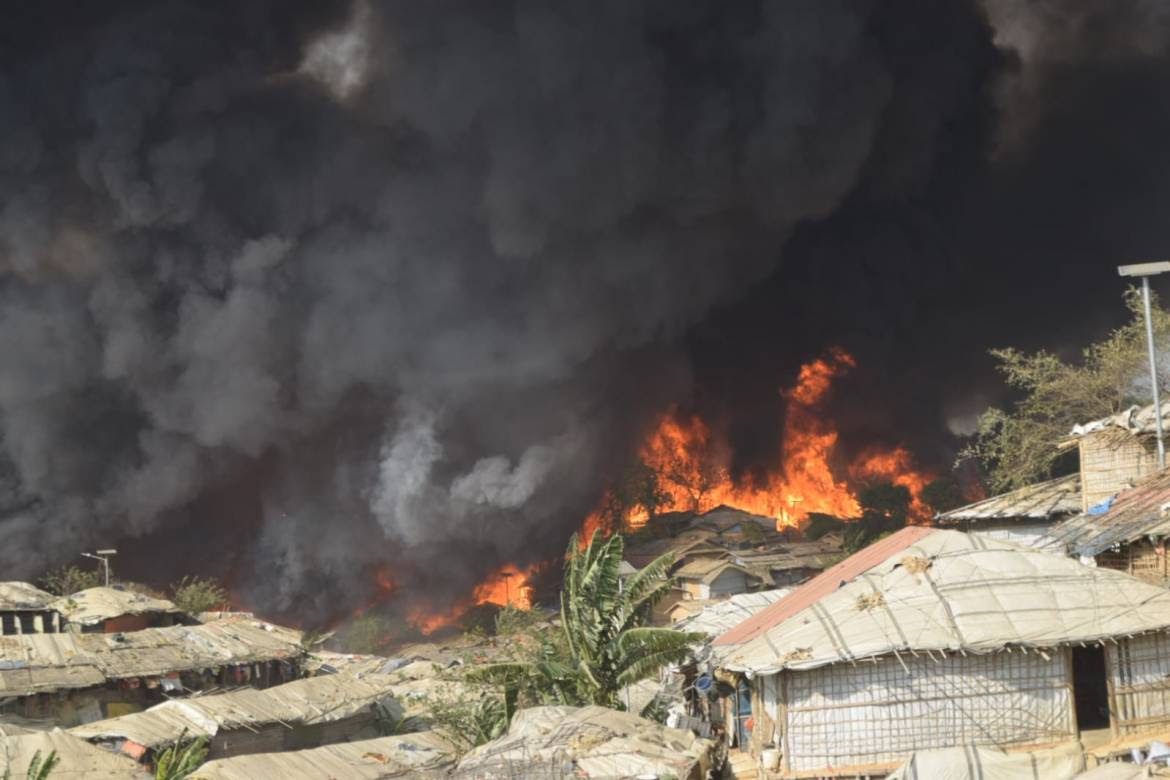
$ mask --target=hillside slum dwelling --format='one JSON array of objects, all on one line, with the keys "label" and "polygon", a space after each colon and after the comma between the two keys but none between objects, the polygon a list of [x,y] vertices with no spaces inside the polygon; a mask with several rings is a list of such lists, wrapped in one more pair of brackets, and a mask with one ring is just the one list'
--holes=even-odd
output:
[{"label": "hillside slum dwelling", "polygon": [[[1068,439],[1060,443],[1061,448],[1077,446],[1082,490],[1081,512],[1085,512],[1110,500],[1121,491],[1133,486],[1141,479],[1156,472],[1158,468],[1156,449],[1156,420],[1153,404],[1143,408],[1133,407],[1108,417],[1075,426]],[[1162,404],[1163,426],[1170,426],[1168,402]]]},{"label": "hillside slum dwelling", "polygon": [[1051,531],[1050,539],[1070,554],[1099,566],[1123,571],[1139,579],[1163,586],[1170,585],[1170,567],[1167,563],[1166,540],[1170,533],[1170,470],[1145,478],[1135,487],[1123,491],[1089,511],[1069,519]]},{"label": "hillside slum dwelling", "polygon": [[199,780],[255,780],[259,778],[336,778],[340,780],[385,780],[389,778],[445,778],[455,762],[455,751],[451,744],[434,730],[327,745],[316,748],[276,753],[252,754],[212,760],[200,767],[197,773]]},{"label": "hillside slum dwelling", "polygon": [[1082,498],[1079,474],[1074,474],[1024,487],[935,515],[934,522],[938,527],[951,528],[987,538],[1004,540],[1027,546],[1055,546],[1048,537],[1053,526],[1082,511]]},{"label": "hillside slum dwelling", "polygon": [[54,600],[50,605],[61,617],[66,630],[81,633],[109,633],[135,631],[150,628],[195,623],[194,619],[187,619],[176,605],[168,600],[153,597],[131,590],[119,585],[89,588]]},{"label": "hillside slum dwelling", "polygon": [[224,693],[167,701],[144,711],[82,725],[70,730],[74,735],[147,764],[153,764],[158,752],[183,739],[207,738],[208,759],[248,754],[312,748],[350,739],[379,737],[379,719],[391,724],[401,722],[405,712],[391,694],[391,677],[379,674],[334,674],[298,680],[262,690],[245,688]]},{"label": "hillside slum dwelling", "polygon": [[51,606],[56,597],[28,583],[16,581],[0,582],[0,635],[6,635],[40,633],[55,633],[61,631],[61,618],[59,613]]},{"label": "hillside slum dwelling", "polygon": [[1105,755],[1128,750],[1127,740],[1170,725],[1170,592],[1112,570],[1087,566],[1066,557],[950,530],[909,526],[846,559],[716,639],[714,665],[728,692],[709,714],[724,723],[733,746],[751,753],[768,776],[879,776],[891,771],[916,751],[960,745],[985,745],[1017,750],[1081,740]]},{"label": "hillside slum dwelling", "polygon": [[667,552],[675,556],[670,572],[677,584],[668,597],[654,606],[654,622],[664,624],[673,622],[673,615],[681,616],[695,611],[679,605],[689,601],[704,601],[795,584],[814,576],[841,559],[841,537],[833,533],[815,541],[796,540],[792,531],[776,531],[775,519],[721,505],[703,514],[671,512],[660,526],[655,518],[654,533],[631,537],[626,549],[625,560],[633,570],[640,569]]},{"label": "hillside slum dwelling", "polygon": [[301,631],[276,626],[250,617],[234,617],[199,625],[154,628],[122,633],[83,633],[25,634],[0,637],[0,714],[44,720],[64,727],[134,712],[163,701],[169,694],[231,685],[265,687],[299,677]]}]

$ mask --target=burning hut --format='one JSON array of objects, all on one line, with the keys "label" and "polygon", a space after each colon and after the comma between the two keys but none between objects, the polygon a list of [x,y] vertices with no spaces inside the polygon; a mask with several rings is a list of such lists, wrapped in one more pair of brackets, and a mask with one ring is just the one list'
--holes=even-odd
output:
[{"label": "burning hut", "polygon": [[1021,488],[936,515],[935,524],[941,527],[949,527],[979,536],[1013,542],[1027,546],[1044,545],[1046,536],[1053,525],[1083,510],[1079,474],[1073,474]]},{"label": "burning hut", "polygon": [[196,691],[226,685],[268,686],[296,678],[302,652],[300,632],[255,620],[230,619],[196,626],[178,626],[115,634],[67,633],[0,637],[0,713],[35,719],[48,719],[60,726],[70,726],[133,712],[164,700],[164,692],[186,690]]},{"label": "burning hut", "polygon": [[144,711],[82,725],[71,730],[74,735],[150,764],[158,751],[183,738],[207,737],[210,759],[256,753],[310,748],[341,741],[379,736],[379,717],[401,722],[405,711],[393,697],[388,676],[376,674],[358,675],[336,674],[303,679],[262,690],[247,688],[214,695],[167,701]]},{"label": "burning hut", "polygon": [[93,587],[55,600],[51,606],[63,616],[66,630],[85,633],[96,632],[110,633],[131,631],[168,626],[183,622],[181,611],[169,600],[154,598],[116,585],[108,587]]},{"label": "burning hut", "polygon": [[950,530],[911,526],[881,540],[835,566],[715,640],[716,664],[729,691],[722,713],[731,742],[752,753],[769,772],[784,777],[885,774],[918,750],[964,744],[1017,748],[1063,743],[1091,730],[1102,743],[1170,727],[1170,593],[1119,572],[1086,566],[1070,558]]},{"label": "burning hut", "polygon": [[10,581],[0,583],[0,635],[43,633],[58,633],[61,629],[61,619],[59,613],[52,608],[53,595],[24,582]]},{"label": "burning hut", "polygon": [[1121,492],[1113,499],[1066,521],[1052,530],[1049,536],[1054,544],[1059,544],[1069,552],[1099,566],[1119,570],[1146,581],[1164,586],[1170,584],[1170,568],[1167,564],[1166,540],[1170,533],[1170,470],[1143,480],[1138,486]]}]

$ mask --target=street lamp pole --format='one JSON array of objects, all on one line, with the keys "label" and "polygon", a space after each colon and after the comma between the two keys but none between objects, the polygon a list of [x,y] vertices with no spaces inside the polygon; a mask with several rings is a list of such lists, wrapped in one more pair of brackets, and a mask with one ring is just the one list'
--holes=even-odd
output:
[{"label": "street lamp pole", "polygon": [[102,549],[93,553],[81,552],[82,556],[101,561],[104,567],[104,583],[107,588],[109,586],[110,578],[109,557],[117,554],[117,549]]},{"label": "street lamp pole", "polygon": [[1156,431],[1158,462],[1159,470],[1166,468],[1163,426],[1157,372],[1157,364],[1154,343],[1149,280],[1150,276],[1170,271],[1170,261],[1155,262],[1122,266],[1118,268],[1119,275],[1125,277],[1140,277],[1142,281],[1142,292],[1145,323]]}]

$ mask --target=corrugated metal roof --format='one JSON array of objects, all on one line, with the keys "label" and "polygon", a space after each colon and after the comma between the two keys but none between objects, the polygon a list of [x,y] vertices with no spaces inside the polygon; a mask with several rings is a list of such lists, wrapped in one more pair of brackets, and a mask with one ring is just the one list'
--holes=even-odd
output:
[{"label": "corrugated metal roof", "polygon": [[454,749],[450,742],[433,730],[402,735],[335,744],[306,750],[245,755],[209,761],[194,774],[200,780],[255,780],[259,778],[336,778],[348,780],[377,780],[400,777],[436,777],[454,762]]},{"label": "corrugated metal roof", "polygon": [[936,520],[941,524],[966,520],[1034,518],[1044,519],[1081,512],[1080,474],[1073,474],[1021,488],[936,515]]},{"label": "corrugated metal roof", "polygon": [[8,635],[0,637],[0,695],[26,695],[60,689],[89,687],[112,679],[157,676],[171,672],[298,657],[302,654],[300,631],[255,620],[232,618],[194,626],[177,626],[122,633],[76,633]]},{"label": "corrugated metal roof", "polygon": [[715,645],[734,644],[749,641],[830,593],[884,560],[889,556],[904,549],[930,533],[934,529],[923,526],[908,526],[878,541],[828,569],[799,587],[787,596],[714,640]]},{"label": "corrugated metal roof", "polygon": [[1088,512],[1069,519],[1051,529],[1046,538],[1064,546],[1077,555],[1095,556],[1119,544],[1126,544],[1147,536],[1160,537],[1170,535],[1170,470],[1148,478],[1136,486],[1119,493],[1106,510],[1098,513]]},{"label": "corrugated metal roof", "polygon": [[336,721],[351,717],[377,704],[386,707],[394,718],[401,719],[405,710],[394,700],[390,677],[377,674],[358,675],[332,674],[299,680],[261,690],[246,688],[226,693],[167,701],[141,712],[93,722],[70,729],[74,735],[93,741],[127,739],[151,749],[175,741],[185,732],[192,737],[212,737],[222,729],[250,728],[272,724],[312,724]]},{"label": "corrugated metal roof", "polygon": [[[1075,642],[1089,642],[1170,628],[1170,592],[1115,570],[1087,566],[1064,556],[951,530],[925,529],[922,536],[889,537],[846,561],[848,577],[834,577],[816,589],[805,586],[719,639],[725,644],[714,648],[722,668],[768,674],[784,669],[802,669],[908,651],[992,652],[1008,645],[1048,648]],[[733,635],[753,637],[728,645]]]},{"label": "corrugated metal roof", "polygon": [[48,609],[49,604],[57,597],[26,582],[16,581],[0,582],[0,611],[27,611]]},{"label": "corrugated metal roof", "polygon": [[172,602],[162,599],[156,599],[143,594],[119,588],[98,586],[56,599],[51,606],[70,622],[82,625],[95,625],[108,619],[128,615],[135,615],[151,613],[178,613],[178,609]]}]

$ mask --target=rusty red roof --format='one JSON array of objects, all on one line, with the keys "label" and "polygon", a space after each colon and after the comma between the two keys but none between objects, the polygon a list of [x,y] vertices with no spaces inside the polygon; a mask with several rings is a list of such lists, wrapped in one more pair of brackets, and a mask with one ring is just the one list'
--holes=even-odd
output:
[{"label": "rusty red roof", "polygon": [[1127,544],[1147,536],[1158,538],[1170,536],[1170,469],[1145,478],[1136,486],[1122,491],[1109,500],[1054,527],[1047,536],[1065,546],[1072,552],[1081,556],[1095,556],[1116,545]]},{"label": "rusty red roof", "polygon": [[714,640],[712,644],[721,645],[737,644],[751,640],[838,589],[844,583],[853,579],[937,530],[928,526],[908,526],[870,545],[821,573],[788,595],[728,631]]}]

